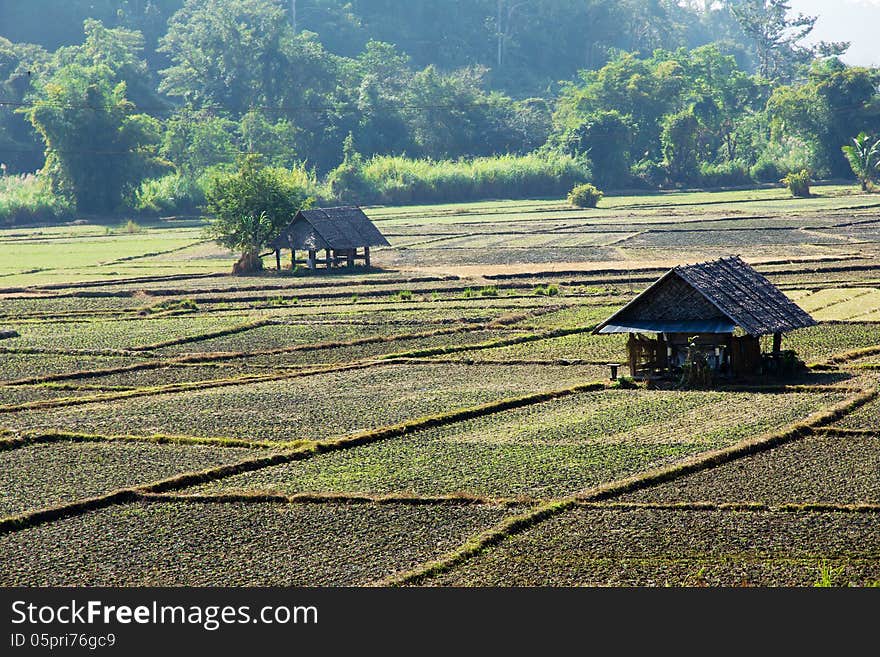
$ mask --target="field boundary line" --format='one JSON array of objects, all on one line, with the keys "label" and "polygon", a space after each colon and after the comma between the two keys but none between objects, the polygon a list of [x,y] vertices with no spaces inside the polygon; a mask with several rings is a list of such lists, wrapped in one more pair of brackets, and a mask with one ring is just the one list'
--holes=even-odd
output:
[{"label": "field boundary line", "polygon": [[149,351],[166,347],[208,340],[215,338],[242,333],[254,329],[270,325],[280,323],[276,320],[270,319],[262,319],[237,325],[228,328],[191,336],[187,336],[155,343],[134,347],[129,347],[129,351],[138,352]]},{"label": "field boundary line", "polygon": [[68,407],[140,397],[173,394],[198,390],[262,383],[311,376],[321,374],[358,370],[376,366],[398,364],[392,361],[365,360],[348,362],[343,364],[283,372],[276,371],[264,374],[249,374],[228,378],[181,382],[157,386],[143,387],[122,391],[116,391],[100,394],[39,400],[9,405],[0,406],[0,414]]},{"label": "field boundary line", "polygon": [[436,355],[444,355],[463,352],[484,350],[532,342],[547,340],[566,336],[591,332],[597,324],[593,324],[588,326],[559,329],[555,329],[538,333],[530,333],[510,338],[505,338],[479,343],[467,345],[456,345],[430,348],[385,354],[376,358],[386,359],[424,358]]},{"label": "field boundary line", "polygon": [[863,357],[871,356],[880,354],[880,345],[874,345],[872,346],[850,350],[835,354],[826,359],[809,364],[811,368],[832,366],[844,364]]},{"label": "field boundary line", "polygon": [[346,449],[392,438],[405,436],[416,431],[455,423],[585,392],[607,389],[605,382],[589,382],[567,388],[535,393],[519,397],[506,398],[487,403],[405,421],[397,424],[343,436],[329,441],[308,441],[300,448],[242,460],[197,471],[185,472],[154,482],[109,492],[103,495],[56,506],[38,509],[0,519],[0,535],[60,519],[82,514],[96,509],[133,500],[142,493],[163,493],[181,489],[268,467],[307,459],[317,455]]},{"label": "field boundary line", "polygon": [[270,491],[236,491],[227,493],[207,494],[159,493],[142,493],[138,495],[142,501],[193,503],[269,503],[292,504],[325,504],[340,503],[363,504],[401,504],[417,506],[424,505],[459,505],[522,506],[544,502],[530,498],[496,498],[465,494],[422,496],[399,493],[377,495],[358,493],[307,493],[287,494]]},{"label": "field boundary line", "polygon": [[56,431],[48,432],[22,432],[17,435],[10,436],[0,433],[0,452],[35,445],[71,442],[108,443],[118,442],[155,444],[164,445],[198,445],[263,450],[286,451],[299,448],[314,442],[307,440],[281,441],[260,441],[218,436],[208,437],[168,434],[137,435],[133,434],[99,434]]},{"label": "field boundary line", "polygon": [[626,478],[606,483],[576,494],[574,497],[579,501],[598,501],[650,487],[697,472],[709,469],[747,456],[765,451],[809,435],[814,435],[816,429],[836,421],[863,405],[876,398],[880,389],[875,386],[848,398],[837,404],[824,410],[814,412],[799,422],[793,423],[775,432],[746,439],[728,447],[704,452],[667,466],[651,469]]},{"label": "field boundary line", "polygon": [[831,437],[846,438],[857,438],[861,437],[868,438],[880,438],[880,430],[860,429],[851,429],[840,427],[831,426],[821,428],[814,430],[817,434]]},{"label": "field boundary line", "polygon": [[368,586],[387,587],[395,587],[410,584],[417,584],[432,576],[447,572],[461,563],[500,543],[510,536],[521,532],[551,517],[564,513],[577,504],[573,497],[548,502],[528,512],[507,517],[495,525],[471,537],[459,547],[433,560],[421,564],[412,569],[396,573],[382,579],[372,582]]},{"label": "field boundary line", "polygon": [[608,502],[596,502],[577,500],[576,505],[581,508],[616,510],[623,511],[644,509],[648,510],[701,511],[718,511],[737,512],[744,511],[767,512],[831,512],[854,513],[880,513],[880,504],[870,503],[837,504],[831,503],[794,503],[772,504],[756,502],[674,502],[670,503]]}]

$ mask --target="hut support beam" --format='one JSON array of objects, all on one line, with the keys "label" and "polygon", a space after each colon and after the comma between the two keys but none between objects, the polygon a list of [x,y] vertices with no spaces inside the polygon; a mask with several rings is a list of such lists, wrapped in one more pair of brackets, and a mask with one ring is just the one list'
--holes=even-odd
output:
[{"label": "hut support beam", "polygon": [[370,247],[365,245],[364,250],[364,257],[365,267],[369,268],[371,266],[370,253]]},{"label": "hut support beam", "polygon": [[782,334],[778,332],[773,334],[773,345],[772,350],[775,354],[781,351],[782,341]]},{"label": "hut support beam", "polygon": [[276,249],[275,252],[276,263],[276,267],[277,271],[281,272],[281,253],[280,249]]},{"label": "hut support beam", "polygon": [[333,261],[331,257],[331,253],[330,249],[325,249],[325,256],[326,268],[329,269],[333,268]]},{"label": "hut support beam", "polygon": [[308,252],[308,258],[307,262],[309,270],[315,270],[316,266],[316,250],[310,249]]}]

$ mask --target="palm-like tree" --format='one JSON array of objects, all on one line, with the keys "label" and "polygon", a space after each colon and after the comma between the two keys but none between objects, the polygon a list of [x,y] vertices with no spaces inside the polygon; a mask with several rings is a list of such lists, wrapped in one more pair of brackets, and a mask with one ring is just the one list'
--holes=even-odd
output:
[{"label": "palm-like tree", "polygon": [[853,138],[853,144],[843,146],[842,150],[848,161],[854,173],[860,182],[863,191],[867,191],[869,182],[875,181],[880,174],[880,139],[875,140],[864,132]]}]

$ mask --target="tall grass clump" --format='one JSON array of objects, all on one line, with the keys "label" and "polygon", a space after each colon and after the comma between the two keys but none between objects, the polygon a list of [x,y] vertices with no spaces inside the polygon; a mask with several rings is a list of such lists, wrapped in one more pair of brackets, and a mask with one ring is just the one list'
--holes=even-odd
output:
[{"label": "tall grass clump", "polygon": [[9,225],[56,221],[71,215],[73,210],[68,200],[51,192],[46,181],[34,174],[0,176],[0,225]]},{"label": "tall grass clump", "polygon": [[133,206],[136,211],[152,214],[193,213],[204,203],[204,188],[198,181],[178,174],[170,174],[159,178],[144,180],[136,191]]},{"label": "tall grass clump", "polygon": [[509,155],[452,161],[446,160],[413,159],[397,156],[376,156],[368,160],[350,159],[331,173],[328,179],[329,194],[338,202],[353,203],[375,203],[393,205],[477,200],[495,198],[522,198],[560,196],[566,194],[573,186],[586,182],[591,172],[583,165],[568,155],[553,155],[541,156],[532,154],[521,156]]}]

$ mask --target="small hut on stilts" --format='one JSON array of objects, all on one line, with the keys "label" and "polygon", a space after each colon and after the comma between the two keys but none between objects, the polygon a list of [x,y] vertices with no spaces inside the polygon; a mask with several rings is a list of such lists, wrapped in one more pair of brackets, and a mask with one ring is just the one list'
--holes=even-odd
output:
[{"label": "small hut on stilts", "polygon": [[[782,351],[782,337],[785,332],[816,325],[815,320],[786,296],[765,277],[738,257],[733,257],[673,268],[627,305],[599,325],[593,332],[597,334],[629,333],[627,345],[628,364],[632,376],[637,379],[664,378],[681,371],[690,353],[697,349],[714,375],[729,378],[745,377],[782,370],[794,353]],[[762,354],[760,336],[773,335],[772,350]]]},{"label": "small hut on stilts", "polygon": [[[391,245],[359,207],[346,207],[320,208],[298,211],[291,223],[269,244],[275,253],[277,269],[281,269],[281,251],[289,249],[292,269],[301,263],[314,271],[320,264],[328,269],[342,266],[353,267],[358,260],[366,267],[371,267],[370,247]],[[305,258],[297,259],[297,251],[304,252]],[[319,252],[324,252],[324,258],[319,257]]]}]

